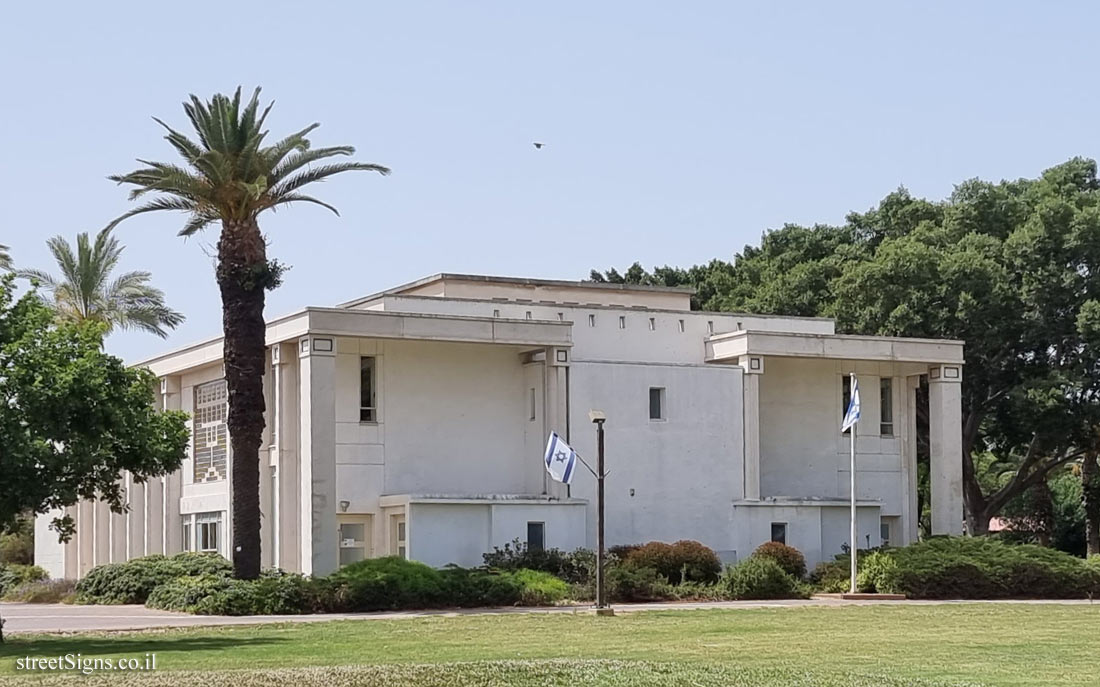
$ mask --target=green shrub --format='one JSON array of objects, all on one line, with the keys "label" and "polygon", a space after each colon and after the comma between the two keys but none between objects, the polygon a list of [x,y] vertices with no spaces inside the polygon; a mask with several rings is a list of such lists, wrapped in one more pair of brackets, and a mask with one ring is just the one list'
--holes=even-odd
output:
[{"label": "green shrub", "polygon": [[9,532],[0,532],[0,565],[9,564],[31,565],[33,561],[34,542],[33,527],[33,518],[23,517],[16,520]]},{"label": "green shrub", "polygon": [[63,579],[55,580],[43,579],[38,581],[25,582],[9,589],[1,598],[5,601],[31,603],[70,603],[75,597],[75,581]]},{"label": "green shrub", "polygon": [[898,564],[894,557],[882,551],[874,551],[857,559],[857,590],[866,593],[875,593],[894,594],[901,593],[898,576]]},{"label": "green shrub", "polygon": [[519,570],[511,575],[520,588],[519,604],[527,606],[544,606],[553,605],[562,601],[569,595],[570,588],[566,582],[546,572],[531,570]]},{"label": "green shrub", "polygon": [[[610,600],[624,602],[642,602],[672,600],[678,598],[674,587],[653,568],[637,567],[630,565],[616,565],[606,568],[606,590]],[[594,585],[590,599],[595,597]]]},{"label": "green shrub", "polygon": [[713,550],[695,541],[682,540],[672,544],[654,541],[635,548],[627,554],[624,560],[625,566],[639,569],[650,568],[670,582],[677,583],[689,581],[702,582],[711,582],[717,580],[722,570],[721,561]]},{"label": "green shrub", "polygon": [[910,546],[883,552],[896,561],[896,589],[912,598],[953,598],[976,599],[1011,598],[1084,598],[1100,590],[1100,578],[1083,560],[1061,552],[1033,545],[1013,545],[1000,540],[986,537],[935,537]]},{"label": "green shrub", "polygon": [[444,588],[444,578],[441,572],[424,564],[394,556],[363,560],[344,567],[328,577],[336,593],[334,597],[342,607],[335,610],[360,611],[370,611],[440,607],[447,604]]},{"label": "green shrub", "polygon": [[194,612],[198,604],[206,598],[224,590],[230,586],[232,580],[225,575],[203,575],[178,577],[156,586],[145,601],[146,607],[163,610],[185,612]]},{"label": "green shrub", "polygon": [[795,548],[782,543],[769,541],[762,544],[753,552],[752,556],[769,558],[775,561],[783,570],[797,579],[801,580],[806,577],[806,561],[802,553]]},{"label": "green shrub", "polygon": [[102,565],[92,569],[76,586],[78,603],[101,604],[133,604],[144,603],[152,592],[160,585],[183,576],[215,576],[228,577],[232,570],[232,565],[218,554],[183,552],[170,557],[152,555],[133,559],[127,562]]},{"label": "green shrub", "polygon": [[755,600],[809,598],[809,588],[787,573],[773,558],[751,556],[737,564],[728,568],[722,578],[729,598],[739,600]]},{"label": "green shrub", "polygon": [[810,583],[816,591],[824,593],[845,593],[850,591],[850,582],[849,559],[848,555],[838,555],[834,561],[823,561],[817,564],[809,576]]},{"label": "green shrub", "polygon": [[477,569],[468,569],[451,565],[439,571],[442,577],[442,596],[448,605],[462,607],[493,606],[512,606],[519,603],[522,595],[522,586],[513,573],[504,571]]},{"label": "green shrub", "polygon": [[582,582],[588,576],[584,564],[591,553],[581,548],[570,554],[554,548],[538,550],[532,550],[518,538],[502,547],[494,547],[493,552],[483,554],[483,561],[485,566],[493,569],[513,572],[524,569],[545,572],[568,582]]},{"label": "green shrub", "polygon": [[25,583],[41,581],[47,579],[47,572],[39,566],[20,564],[0,564],[0,597],[4,596],[8,591]]}]

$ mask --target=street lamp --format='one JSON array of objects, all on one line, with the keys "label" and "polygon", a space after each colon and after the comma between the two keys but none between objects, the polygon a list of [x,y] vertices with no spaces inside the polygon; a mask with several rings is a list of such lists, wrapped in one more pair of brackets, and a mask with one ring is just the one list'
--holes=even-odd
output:
[{"label": "street lamp", "polygon": [[607,604],[605,589],[605,547],[604,516],[605,510],[604,481],[605,475],[604,424],[606,420],[606,414],[599,410],[590,410],[589,415],[590,421],[596,425],[597,443],[597,464],[596,468],[597,486],[597,555],[596,578],[596,615],[614,615],[613,611]]}]

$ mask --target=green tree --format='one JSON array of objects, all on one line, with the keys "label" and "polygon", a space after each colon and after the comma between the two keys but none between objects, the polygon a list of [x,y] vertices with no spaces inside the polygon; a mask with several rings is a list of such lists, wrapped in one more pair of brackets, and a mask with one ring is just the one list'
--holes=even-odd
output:
[{"label": "green tree", "polygon": [[8,246],[0,244],[0,271],[10,271],[12,268],[12,261],[10,255]]},{"label": "green tree", "polygon": [[151,273],[142,271],[126,272],[112,279],[112,275],[119,262],[124,247],[108,229],[97,234],[93,244],[87,232],[77,235],[76,251],[62,236],[51,237],[47,244],[60,270],[60,277],[55,277],[43,270],[29,269],[18,270],[18,275],[35,283],[49,296],[49,303],[59,319],[72,322],[93,321],[106,325],[108,333],[115,328],[142,330],[166,339],[169,330],[182,323],[185,316],[165,306],[163,293],[149,284]]},{"label": "green tree", "polygon": [[[122,512],[126,506],[119,476],[128,470],[138,482],[179,469],[189,438],[183,412],[158,413],[154,408],[154,377],[147,370],[127,368],[121,360],[102,352],[103,324],[60,322],[33,291],[15,301],[12,274],[0,279],[0,411],[0,533],[18,531],[20,517],[27,513],[42,514],[90,499],[104,500],[116,512]],[[71,537],[76,526],[68,515],[55,518],[51,523],[63,541]]]},{"label": "green tree", "polygon": [[[714,289],[702,306],[708,309],[789,315],[833,316],[841,333],[962,339],[966,342],[963,388],[963,456],[964,492],[969,532],[982,534],[1010,500],[1044,481],[1053,470],[1097,450],[1096,428],[1100,426],[1100,217],[1100,190],[1095,161],[1076,158],[1046,171],[1039,178],[994,183],[972,180],[960,184],[949,198],[939,203],[913,197],[901,188],[866,213],[852,213],[842,227],[789,225],[765,235],[759,247],[748,246],[719,277],[707,276]],[[1004,480],[986,480],[985,470],[1007,475]]]},{"label": "green tree", "polygon": [[131,201],[152,192],[160,195],[118,217],[108,228],[131,216],[154,211],[182,211],[189,215],[179,235],[187,237],[216,222],[222,226],[217,244],[216,277],[222,300],[226,380],[229,394],[228,428],[232,447],[234,496],[232,507],[235,575],[245,580],[258,577],[260,569],[259,452],[264,421],[263,373],[265,362],[264,291],[278,287],[284,267],[267,257],[265,237],[259,229],[258,216],[264,211],[299,202],[316,204],[337,213],[333,206],[300,191],[304,186],[346,171],[390,172],[385,166],[359,162],[313,163],[355,153],[351,146],[312,148],[307,135],[320,125],[315,123],[266,147],[264,123],[271,105],[260,111],[258,88],[242,107],[240,87],[231,98],[218,93],[206,104],[193,95],[183,108],[197,136],[197,142],[157,119],[167,132],[166,139],[183,159],[184,165],[138,160],[145,166],[131,173],[110,177],[121,184],[132,185]]}]

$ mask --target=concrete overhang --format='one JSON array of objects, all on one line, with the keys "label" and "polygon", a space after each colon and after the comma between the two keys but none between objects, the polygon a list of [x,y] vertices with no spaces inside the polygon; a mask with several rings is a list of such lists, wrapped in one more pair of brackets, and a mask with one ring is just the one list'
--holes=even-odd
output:
[{"label": "concrete overhang", "polygon": [[957,340],[770,332],[745,330],[709,336],[705,342],[705,361],[713,363],[737,363],[740,358],[748,355],[892,362],[908,362],[938,364],[962,364],[964,343]]},{"label": "concrete overhang", "polygon": [[[328,335],[332,336],[506,345],[526,347],[571,347],[572,322],[414,313],[310,307],[296,313],[269,321],[266,327],[266,346],[293,340],[306,335]],[[222,338],[219,337],[136,363],[134,367],[146,367],[158,376],[177,373],[222,361]]]},{"label": "concrete overhang", "polygon": [[559,498],[542,495],[516,494],[451,495],[447,494],[395,494],[381,496],[378,502],[382,508],[404,506],[410,504],[492,505],[586,505],[588,500],[573,498]]}]

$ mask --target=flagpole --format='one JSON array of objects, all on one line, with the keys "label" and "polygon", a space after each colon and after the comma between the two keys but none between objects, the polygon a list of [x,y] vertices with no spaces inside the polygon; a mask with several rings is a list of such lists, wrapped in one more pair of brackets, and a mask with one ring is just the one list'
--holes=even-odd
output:
[{"label": "flagpole", "polygon": [[[857,566],[858,546],[856,492],[856,425],[859,423],[853,422],[850,427],[850,543],[850,593],[857,594]],[[856,381],[854,371],[850,376],[850,387],[853,400],[856,393]]]}]

